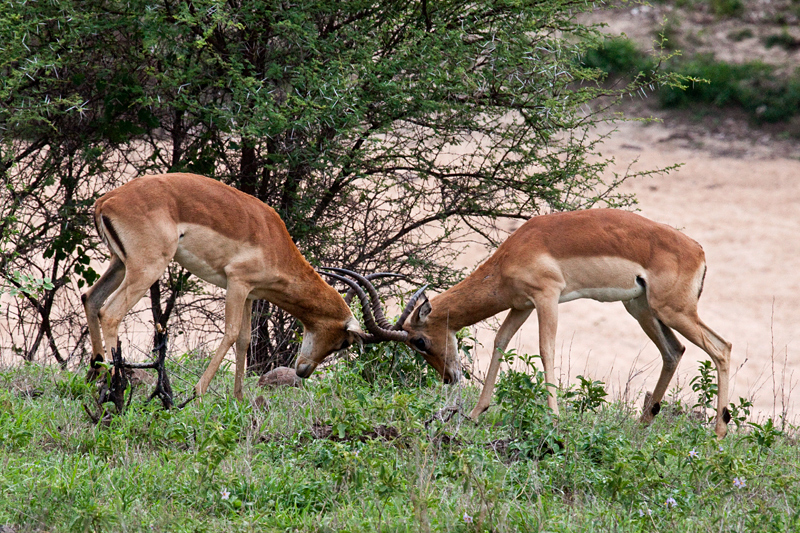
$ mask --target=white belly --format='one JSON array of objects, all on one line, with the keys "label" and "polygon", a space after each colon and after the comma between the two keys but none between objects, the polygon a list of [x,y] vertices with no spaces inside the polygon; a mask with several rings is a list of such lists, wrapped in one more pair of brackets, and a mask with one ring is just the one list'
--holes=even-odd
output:
[{"label": "white belly", "polygon": [[222,288],[227,288],[227,278],[224,271],[219,271],[202,258],[194,254],[191,250],[184,247],[179,244],[174,259],[183,267],[197,277]]},{"label": "white belly", "polygon": [[241,263],[242,259],[250,252],[247,245],[230,239],[209,228],[200,225],[183,223],[178,225],[179,237],[174,259],[195,276],[222,288],[227,288],[228,281],[226,271],[233,263]]},{"label": "white belly", "polygon": [[582,298],[588,298],[603,302],[628,301],[644,294],[644,287],[636,280],[640,278],[647,279],[647,274],[639,264],[625,259],[614,257],[585,257],[564,260],[560,262],[561,272],[565,281],[565,286],[559,300],[561,302],[566,302]]},{"label": "white belly", "polygon": [[644,293],[644,288],[636,284],[631,288],[612,287],[590,288],[584,288],[566,293],[562,294],[559,299],[559,303],[562,303],[582,298],[588,298],[603,302],[626,301],[636,298]]}]

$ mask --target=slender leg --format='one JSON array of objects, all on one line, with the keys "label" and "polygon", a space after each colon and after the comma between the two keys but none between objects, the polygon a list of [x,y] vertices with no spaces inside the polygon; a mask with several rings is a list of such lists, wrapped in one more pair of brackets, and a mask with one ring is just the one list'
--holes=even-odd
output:
[{"label": "slender leg", "polygon": [[251,323],[253,299],[247,298],[244,305],[241,324],[238,337],[235,345],[236,357],[236,364],[234,390],[234,395],[237,400],[243,401],[243,378],[246,368],[246,355],[248,347],[251,341],[251,333],[252,327]]},{"label": "slender leg", "polygon": [[226,296],[225,319],[225,332],[221,343],[215,352],[209,365],[195,387],[197,395],[202,396],[206,391],[211,380],[218,370],[227,352],[238,338],[242,323],[245,304],[251,289],[248,285],[238,282],[229,278]]},{"label": "slender leg", "polygon": [[559,412],[556,396],[554,365],[555,351],[558,317],[558,311],[559,295],[557,291],[541,292],[534,296],[534,300],[539,324],[539,342],[546,383],[551,384],[554,388],[548,399],[548,405],[553,411],[557,416]]},{"label": "slender leg", "polygon": [[727,407],[728,403],[731,344],[726,341],[702,322],[695,312],[664,316],[665,323],[674,328],[688,340],[702,349],[709,355],[716,367],[718,374],[718,398],[715,431],[719,439],[723,438],[727,433],[727,424],[730,420],[730,414]]},{"label": "slender leg", "polygon": [[662,369],[655,390],[647,400],[640,421],[644,423],[649,424],[660,409],[660,403],[667,389],[685,349],[673,332],[655,317],[647,302],[646,296],[643,295],[635,299],[623,303],[627,311],[637,320],[644,331],[656,345],[662,355]]},{"label": "slender leg", "polygon": [[487,373],[486,380],[477,404],[470,414],[470,418],[475,420],[489,407],[500,364],[500,359],[507,346],[511,339],[521,326],[531,314],[532,309],[524,310],[511,309],[495,338],[493,353],[489,368]]},{"label": "slender leg", "polygon": [[112,254],[111,263],[105,272],[96,283],[83,294],[82,299],[87,320],[89,334],[92,346],[92,356],[90,364],[91,367],[87,376],[87,380],[91,380],[97,377],[97,363],[103,361],[103,344],[99,313],[104,303],[108,298],[121,284],[125,276],[125,266],[117,256]]},{"label": "slender leg", "polygon": [[112,360],[110,349],[117,347],[118,329],[123,318],[145,294],[151,285],[156,282],[163,273],[172,257],[167,254],[148,260],[144,258],[135,260],[129,257],[125,264],[124,278],[117,288],[111,295],[98,313],[102,330],[107,359]]}]

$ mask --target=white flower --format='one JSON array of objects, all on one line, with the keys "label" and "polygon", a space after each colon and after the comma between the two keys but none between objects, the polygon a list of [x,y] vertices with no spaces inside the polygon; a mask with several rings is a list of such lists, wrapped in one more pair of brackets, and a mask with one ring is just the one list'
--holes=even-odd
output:
[{"label": "white flower", "polygon": [[694,449],[693,449],[689,451],[688,456],[689,454],[690,459],[695,459],[699,458],[699,453]]},{"label": "white flower", "polygon": [[228,500],[230,497],[230,492],[225,488],[223,488],[220,492],[220,493],[222,500]]},{"label": "white flower", "polygon": [[645,515],[650,516],[652,515],[652,510],[648,508],[644,510],[640,509],[639,510],[638,512],[640,517],[644,517]]},{"label": "white flower", "polygon": [[464,512],[463,517],[464,522],[467,523],[473,523],[473,517]]},{"label": "white flower", "polygon": [[677,507],[677,503],[675,499],[672,497],[668,497],[665,503],[665,504],[667,508],[673,508]]},{"label": "white flower", "polygon": [[736,488],[743,488],[746,486],[746,482],[745,478],[734,477],[733,482],[733,486]]}]

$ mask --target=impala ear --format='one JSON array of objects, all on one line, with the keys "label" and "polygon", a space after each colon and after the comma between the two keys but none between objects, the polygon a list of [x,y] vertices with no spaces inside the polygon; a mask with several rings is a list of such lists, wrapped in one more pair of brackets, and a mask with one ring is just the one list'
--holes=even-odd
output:
[{"label": "impala ear", "polygon": [[432,309],[431,305],[427,297],[423,293],[420,298],[420,302],[414,310],[409,318],[409,324],[413,327],[419,327],[424,325]]}]

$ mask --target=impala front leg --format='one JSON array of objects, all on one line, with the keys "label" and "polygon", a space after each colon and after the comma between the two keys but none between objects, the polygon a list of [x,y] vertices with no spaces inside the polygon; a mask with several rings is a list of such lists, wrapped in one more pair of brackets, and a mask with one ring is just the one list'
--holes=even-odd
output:
[{"label": "impala front leg", "polygon": [[201,397],[206,391],[211,380],[218,370],[227,352],[238,338],[243,318],[247,297],[250,292],[250,287],[243,284],[234,282],[229,279],[226,296],[225,318],[226,322],[224,336],[209,365],[195,387],[196,394]]},{"label": "impala front leg", "polygon": [[522,310],[512,309],[507,316],[503,324],[496,335],[492,357],[481,394],[477,404],[470,414],[470,418],[476,420],[490,405],[495,383],[499,369],[501,357],[511,339],[521,326],[531,314],[532,309]]},{"label": "impala front leg", "polygon": [[553,411],[555,415],[559,415],[559,410],[556,396],[554,364],[556,335],[557,331],[559,297],[557,292],[550,294],[544,293],[535,297],[539,329],[539,345],[545,376],[545,382],[553,388],[547,399],[548,405]]},{"label": "impala front leg", "polygon": [[236,363],[234,387],[234,395],[237,400],[243,401],[243,379],[246,368],[246,353],[251,341],[252,323],[251,325],[253,300],[249,298],[245,302],[243,310],[241,325],[235,347],[236,357]]}]

